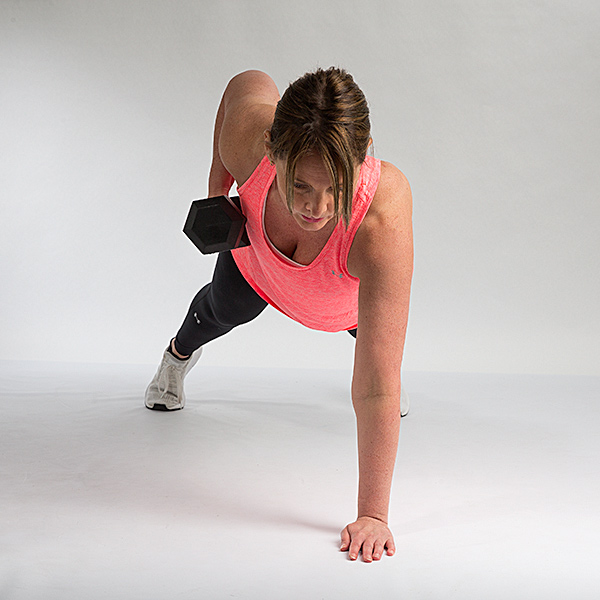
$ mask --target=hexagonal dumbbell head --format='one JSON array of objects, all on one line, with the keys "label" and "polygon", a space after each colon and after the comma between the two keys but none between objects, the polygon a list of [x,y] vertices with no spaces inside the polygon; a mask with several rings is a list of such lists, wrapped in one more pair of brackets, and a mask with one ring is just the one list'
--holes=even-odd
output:
[{"label": "hexagonal dumbbell head", "polygon": [[239,197],[218,196],[205,199],[195,200],[192,204],[183,230],[186,235],[203,254],[207,254],[229,250],[250,245],[245,229],[246,218],[241,211],[241,205]]}]

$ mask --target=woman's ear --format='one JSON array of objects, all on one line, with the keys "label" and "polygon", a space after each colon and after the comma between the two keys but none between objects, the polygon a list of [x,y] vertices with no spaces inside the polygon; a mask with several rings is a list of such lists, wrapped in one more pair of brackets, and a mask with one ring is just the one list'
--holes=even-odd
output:
[{"label": "woman's ear", "polygon": [[265,153],[269,159],[270,163],[274,165],[274,158],[271,149],[271,137],[270,130],[265,130],[264,135],[264,143]]},{"label": "woman's ear", "polygon": [[369,139],[367,147],[366,154],[371,155],[369,156],[374,156],[374,145],[373,138],[371,137],[369,137]]}]

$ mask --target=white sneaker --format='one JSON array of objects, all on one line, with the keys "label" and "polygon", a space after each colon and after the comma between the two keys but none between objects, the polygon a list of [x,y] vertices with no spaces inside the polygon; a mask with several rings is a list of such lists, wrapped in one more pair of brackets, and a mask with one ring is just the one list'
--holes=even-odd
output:
[{"label": "white sneaker", "polygon": [[200,357],[202,353],[202,348],[198,348],[187,360],[180,360],[173,356],[169,351],[165,350],[162,360],[154,377],[146,390],[145,397],[145,404],[147,408],[155,410],[168,411],[181,410],[185,405],[185,397],[183,383],[184,378]]},{"label": "white sneaker", "polygon": [[409,397],[405,389],[404,385],[402,385],[401,388],[400,405],[400,409],[401,417],[405,417],[409,412],[410,406],[410,402]]}]

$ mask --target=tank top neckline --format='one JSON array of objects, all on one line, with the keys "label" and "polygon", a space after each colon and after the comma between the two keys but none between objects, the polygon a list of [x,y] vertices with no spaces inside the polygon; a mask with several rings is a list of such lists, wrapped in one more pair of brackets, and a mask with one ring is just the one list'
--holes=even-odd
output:
[{"label": "tank top neckline", "polygon": [[275,246],[268,234],[266,228],[266,209],[268,198],[272,184],[272,182],[263,200],[261,224],[262,226],[262,233],[268,245],[277,257],[281,259],[290,266],[301,269],[304,268],[309,268],[317,263],[336,234],[341,221],[339,221],[331,232],[325,243],[315,258],[310,263],[306,264],[300,263],[287,256]]},{"label": "tank top neckline", "polygon": [[[333,243],[334,238],[339,235],[340,228],[343,222],[343,218],[340,218],[317,256],[307,265],[298,262],[287,256],[276,247],[269,237],[266,228],[265,217],[266,219],[266,207],[269,194],[275,180],[276,174],[276,167],[269,163],[268,166],[271,170],[268,180],[266,194],[264,194],[262,201],[262,206],[259,210],[261,215],[261,229],[262,235],[268,246],[276,257],[287,265],[297,269],[308,269],[317,265],[326,253],[328,246]],[[353,196],[353,207],[359,191],[364,184],[363,174],[364,162],[361,167],[357,184]]]}]

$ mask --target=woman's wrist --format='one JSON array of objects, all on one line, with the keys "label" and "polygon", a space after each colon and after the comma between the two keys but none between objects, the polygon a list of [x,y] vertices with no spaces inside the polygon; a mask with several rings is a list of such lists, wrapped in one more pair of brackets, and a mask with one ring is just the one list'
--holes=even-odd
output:
[{"label": "woman's wrist", "polygon": [[382,522],[386,524],[388,523],[388,520],[387,515],[366,513],[361,513],[359,510],[357,517],[357,519],[363,518],[367,518],[377,520]]}]

